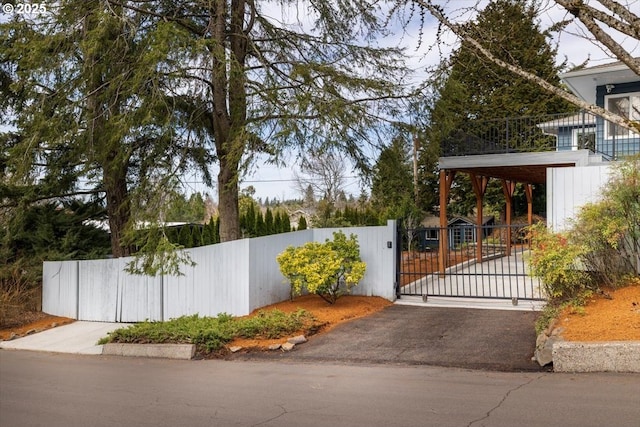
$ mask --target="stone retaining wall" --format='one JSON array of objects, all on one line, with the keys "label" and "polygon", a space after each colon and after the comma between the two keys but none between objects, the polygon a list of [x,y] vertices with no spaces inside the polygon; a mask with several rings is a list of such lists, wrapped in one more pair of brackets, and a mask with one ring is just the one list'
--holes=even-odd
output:
[{"label": "stone retaining wall", "polygon": [[553,366],[555,372],[627,372],[640,373],[640,341],[600,342],[596,343],[590,342],[578,342],[558,341],[553,344]]}]

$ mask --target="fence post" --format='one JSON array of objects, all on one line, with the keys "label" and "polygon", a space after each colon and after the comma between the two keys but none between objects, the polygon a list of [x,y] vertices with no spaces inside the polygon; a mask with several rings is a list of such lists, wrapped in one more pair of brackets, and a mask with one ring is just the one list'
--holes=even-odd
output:
[{"label": "fence post", "polygon": [[402,225],[402,219],[398,219],[396,224],[396,265],[395,278],[396,298],[399,299],[401,298],[401,279],[402,257],[403,240]]}]

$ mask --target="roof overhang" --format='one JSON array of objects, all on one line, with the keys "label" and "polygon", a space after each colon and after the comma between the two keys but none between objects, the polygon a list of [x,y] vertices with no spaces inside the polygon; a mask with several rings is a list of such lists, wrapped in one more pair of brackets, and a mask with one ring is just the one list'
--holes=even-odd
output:
[{"label": "roof overhang", "polygon": [[546,183],[546,172],[549,167],[569,167],[589,165],[589,150],[541,152],[531,153],[514,153],[449,157],[440,157],[439,162],[439,169],[470,173],[486,177],[509,180],[522,183],[541,184]]},{"label": "roof overhang", "polygon": [[614,84],[628,83],[640,80],[640,76],[636,75],[625,63],[616,62],[616,63],[600,66],[592,67],[565,73],[559,76],[562,80],[575,95],[592,104],[596,104],[596,87],[609,84]]}]

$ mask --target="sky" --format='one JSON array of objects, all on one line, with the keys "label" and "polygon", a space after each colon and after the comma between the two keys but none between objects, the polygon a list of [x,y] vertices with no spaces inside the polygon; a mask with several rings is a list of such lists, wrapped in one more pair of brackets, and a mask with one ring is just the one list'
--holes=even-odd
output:
[{"label": "sky", "polygon": [[[419,22],[415,19],[406,26],[399,22],[392,22],[395,32],[390,36],[378,41],[383,46],[403,46],[411,56],[409,60],[410,67],[415,70],[415,82],[428,78],[426,70],[440,61],[440,54],[447,56],[457,45],[457,39],[450,33],[445,33],[439,48],[432,49],[436,40],[438,25],[428,13],[425,17],[425,25],[422,31],[422,43],[418,49],[419,31]],[[280,200],[302,198],[294,177],[294,171],[298,169],[294,160],[285,158],[285,167],[274,165],[258,160],[250,171],[243,179],[240,185],[241,189],[252,185],[256,191],[254,197],[264,200],[276,198]],[[585,39],[579,27],[574,26],[569,28],[556,39],[559,63],[567,59],[569,64],[578,65],[589,59],[590,66],[613,62],[612,58],[598,46]],[[464,11],[478,3],[481,9],[488,1],[484,0],[443,0],[438,2],[443,6],[448,15],[458,21],[469,20],[474,14]],[[539,2],[543,11],[540,17],[542,29],[567,17],[567,13],[552,1],[543,0]],[[345,170],[345,193],[358,197],[364,189],[368,194],[368,189],[363,187],[355,170]],[[208,188],[202,184],[198,175],[183,176],[186,192],[198,191],[209,194],[216,200],[217,188]],[[625,39],[614,32],[612,36],[623,43],[626,49],[636,56],[640,56],[640,48],[638,40]],[[295,11],[283,14],[278,8],[269,12],[276,19],[280,18],[284,20],[298,18],[302,15],[300,8]],[[631,11],[640,12],[640,0],[629,0]],[[0,23],[7,19],[7,15],[0,12]],[[211,171],[215,177],[217,170],[213,165]]]}]

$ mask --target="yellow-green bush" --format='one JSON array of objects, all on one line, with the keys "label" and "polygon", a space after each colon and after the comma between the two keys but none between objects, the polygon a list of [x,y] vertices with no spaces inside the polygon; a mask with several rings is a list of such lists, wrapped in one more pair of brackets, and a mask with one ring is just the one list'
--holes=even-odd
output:
[{"label": "yellow-green bush", "polygon": [[333,233],[334,240],[327,239],[325,243],[310,242],[298,247],[290,246],[277,257],[281,272],[290,282],[292,295],[300,295],[305,291],[309,293],[319,295],[329,303],[333,304],[341,296],[346,293],[363,278],[366,270],[366,264],[361,261],[357,239],[353,233],[348,239],[342,231]]},{"label": "yellow-green bush", "polygon": [[554,233],[548,230],[542,222],[531,227],[530,234],[532,245],[532,251],[530,262],[532,275],[540,278],[547,297],[552,300],[561,301],[578,297],[590,287],[591,277],[579,263],[586,250],[583,246],[570,241],[568,235],[561,233]]}]

